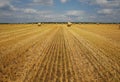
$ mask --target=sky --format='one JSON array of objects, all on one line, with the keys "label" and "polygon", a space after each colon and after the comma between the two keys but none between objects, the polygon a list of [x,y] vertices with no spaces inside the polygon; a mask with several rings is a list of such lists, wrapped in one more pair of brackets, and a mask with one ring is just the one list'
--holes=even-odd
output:
[{"label": "sky", "polygon": [[74,22],[118,22],[116,23],[120,22],[120,0],[0,0],[0,23],[15,23],[32,22],[65,22],[69,21]]}]

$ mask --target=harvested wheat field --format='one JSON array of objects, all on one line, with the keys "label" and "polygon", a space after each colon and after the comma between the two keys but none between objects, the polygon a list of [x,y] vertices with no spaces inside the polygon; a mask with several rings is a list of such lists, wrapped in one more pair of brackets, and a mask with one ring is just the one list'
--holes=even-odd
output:
[{"label": "harvested wheat field", "polygon": [[119,25],[115,24],[98,24],[100,25],[94,24],[74,24],[70,27],[66,27],[68,26],[64,24],[45,24],[39,27],[38,25],[34,24],[1,24],[0,27],[0,82],[120,82],[120,32]]}]

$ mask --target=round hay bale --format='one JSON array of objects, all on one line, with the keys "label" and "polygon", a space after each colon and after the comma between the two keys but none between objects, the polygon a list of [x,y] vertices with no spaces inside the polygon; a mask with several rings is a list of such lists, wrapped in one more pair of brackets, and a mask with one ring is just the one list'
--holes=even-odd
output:
[{"label": "round hay bale", "polygon": [[98,25],[101,23],[96,23]]},{"label": "round hay bale", "polygon": [[72,23],[70,22],[68,22],[67,26],[70,27],[71,27]]},{"label": "round hay bale", "polygon": [[38,26],[41,26],[41,23],[38,23]]}]

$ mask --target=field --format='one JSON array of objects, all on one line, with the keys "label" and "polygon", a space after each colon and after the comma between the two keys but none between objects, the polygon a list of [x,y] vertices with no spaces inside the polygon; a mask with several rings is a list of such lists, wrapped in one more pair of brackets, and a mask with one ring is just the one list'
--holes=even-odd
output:
[{"label": "field", "polygon": [[1,24],[0,27],[0,82],[120,82],[120,32],[119,25],[117,24],[75,24],[70,27],[66,27],[68,26],[64,24],[44,24],[40,26],[38,26],[35,24]]}]

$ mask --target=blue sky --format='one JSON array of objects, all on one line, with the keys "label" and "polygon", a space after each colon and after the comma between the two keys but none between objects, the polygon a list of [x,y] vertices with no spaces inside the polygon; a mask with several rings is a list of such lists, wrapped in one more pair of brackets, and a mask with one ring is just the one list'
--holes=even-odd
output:
[{"label": "blue sky", "polygon": [[11,23],[28,22],[65,22],[69,21],[74,22],[120,22],[120,0],[0,0],[0,23],[6,23],[4,22]]}]

